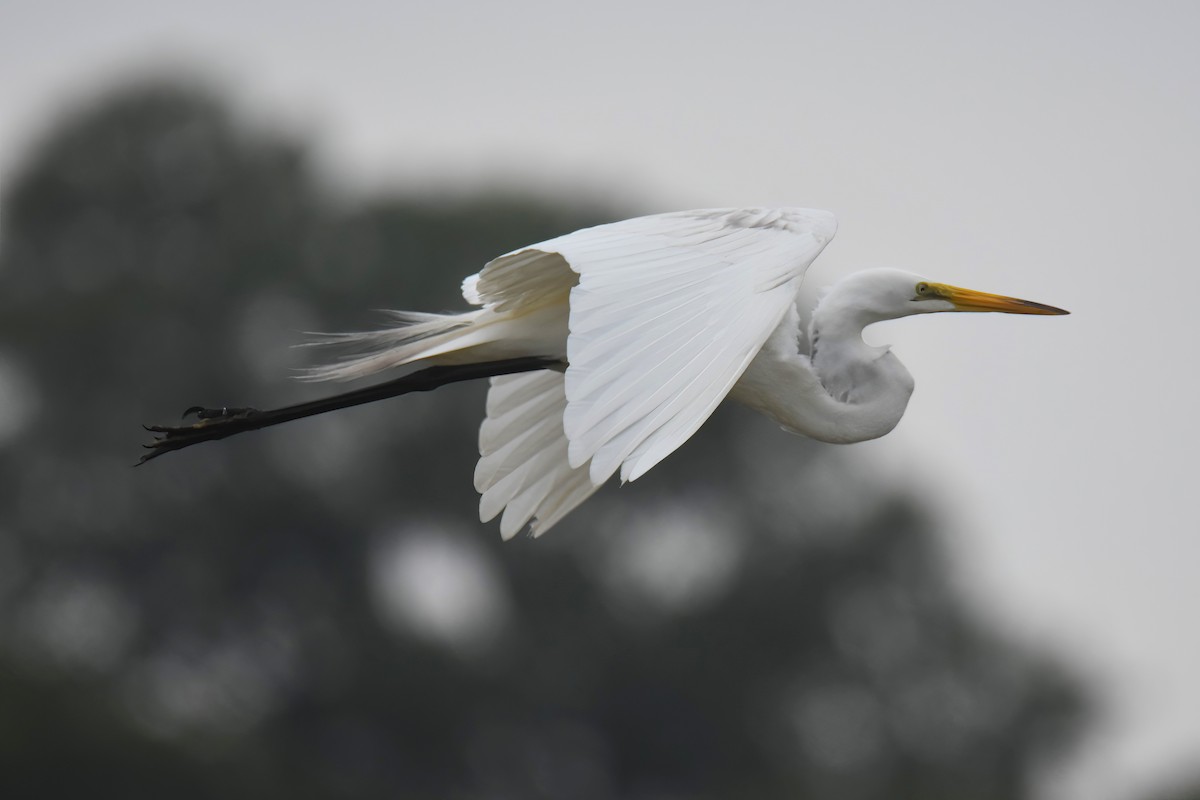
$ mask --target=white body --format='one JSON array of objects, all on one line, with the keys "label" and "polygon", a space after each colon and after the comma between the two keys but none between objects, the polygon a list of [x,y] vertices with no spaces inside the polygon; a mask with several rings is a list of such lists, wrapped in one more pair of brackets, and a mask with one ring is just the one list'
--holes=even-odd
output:
[{"label": "white body", "polygon": [[[868,347],[860,338],[863,327],[879,320],[957,307],[930,288],[919,276],[893,269],[861,272],[836,285],[807,320],[800,319],[795,302],[805,271],[835,234],[837,220],[827,211],[793,208],[700,210],[644,217],[582,230],[503,255],[463,282],[464,297],[480,309],[457,315],[398,313],[399,328],[333,337],[366,348],[366,354],[314,371],[316,379],[352,379],[413,362],[468,363],[532,356],[562,359],[566,368],[492,378],[475,477],[484,522],[502,511],[501,532],[508,539],[530,521],[534,534],[543,533],[618,471],[623,481],[638,478],[688,439],[727,396],[758,410],[795,432],[828,442],[855,442],[882,436],[898,424],[914,387],[910,375],[888,349]],[[1055,309],[1019,313],[1063,313]]]}]

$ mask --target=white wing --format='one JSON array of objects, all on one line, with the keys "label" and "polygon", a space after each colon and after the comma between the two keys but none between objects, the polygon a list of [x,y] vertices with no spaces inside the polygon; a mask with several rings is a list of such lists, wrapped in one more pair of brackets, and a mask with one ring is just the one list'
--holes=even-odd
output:
[{"label": "white wing", "polygon": [[[620,467],[622,480],[636,479],[686,441],[715,410],[794,302],[803,273],[836,232],[836,220],[829,212],[806,209],[715,209],[649,216],[578,231],[499,257],[465,282],[464,293],[470,301],[519,314],[562,299],[569,288],[569,328],[565,390],[561,432],[528,416],[506,423],[515,432],[523,425],[545,448],[527,460],[480,459],[489,493],[505,479],[488,477],[494,463],[523,472],[516,495],[496,490],[493,504],[520,504],[514,518],[536,513],[550,493],[563,490],[572,507],[585,498],[579,476],[586,466],[591,485],[599,486]],[[533,380],[521,378],[494,381],[492,393],[503,387],[532,389]],[[538,413],[558,416],[547,385]],[[493,423],[490,392],[488,426]]]},{"label": "white wing", "polygon": [[501,533],[504,539],[510,539],[533,518],[532,533],[541,535],[600,487],[590,480],[586,467],[571,468],[567,456],[568,443],[563,432],[563,416],[567,405],[562,374],[552,370],[492,378],[487,400],[487,417],[480,429],[479,444],[481,456],[475,472],[475,488],[481,493],[480,518],[488,522],[503,510]]}]

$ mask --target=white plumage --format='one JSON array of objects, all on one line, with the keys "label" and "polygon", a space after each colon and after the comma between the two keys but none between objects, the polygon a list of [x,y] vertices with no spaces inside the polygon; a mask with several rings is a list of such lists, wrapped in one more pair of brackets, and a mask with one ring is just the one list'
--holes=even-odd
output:
[{"label": "white plumage", "polygon": [[[924,282],[921,277],[891,269],[861,273],[836,287],[813,315],[808,336],[820,349],[812,357],[797,350],[801,323],[794,306],[804,273],[837,231],[834,215],[817,209],[700,209],[645,217],[577,231],[500,256],[463,282],[463,296],[480,309],[456,315],[400,314],[400,327],[336,337],[364,349],[363,354],[313,372],[317,379],[351,379],[409,363],[460,364],[533,356],[553,357],[564,362],[565,372],[550,370],[492,378],[479,439],[480,459],[474,475],[484,522],[502,512],[501,533],[507,539],[531,521],[534,534],[544,533],[618,471],[622,480],[635,480],[684,443],[730,394],[795,431],[829,441],[856,441],[885,434],[900,419],[913,385],[906,371],[885,349],[867,347],[858,335],[871,322],[924,311],[997,310],[1025,313],[1064,313],[1049,307],[1003,298],[1008,307],[968,308],[955,300],[999,297]],[[831,392],[830,387],[849,380],[858,391]],[[937,291],[921,297],[917,286],[932,287]]]}]

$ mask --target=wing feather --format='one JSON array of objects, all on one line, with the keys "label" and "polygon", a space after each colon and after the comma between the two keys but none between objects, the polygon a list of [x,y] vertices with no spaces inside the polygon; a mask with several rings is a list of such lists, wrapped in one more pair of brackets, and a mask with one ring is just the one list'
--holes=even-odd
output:
[{"label": "wing feather", "polygon": [[563,296],[578,280],[578,275],[569,266],[561,254],[529,248],[502,256],[488,263],[482,271],[465,279],[462,287],[464,298],[474,304],[487,306],[498,312],[529,310]]},{"label": "wing feather", "polygon": [[723,210],[666,215],[576,232],[536,247],[561,254],[580,277],[571,292],[566,385],[568,404],[564,420],[571,466],[580,467],[590,461],[590,480],[600,484],[631,458],[623,473],[628,480],[639,476],[683,443],[713,412],[795,300],[801,277],[837,228],[828,212],[793,210]]},{"label": "wing feather", "polygon": [[464,296],[471,302],[518,314],[570,295],[566,374],[551,372],[493,378],[480,437],[481,458],[475,476],[481,493],[481,515],[488,519],[504,509],[501,531],[508,538],[532,518],[534,532],[542,534],[619,469],[623,480],[635,480],[685,442],[715,410],[794,303],[804,272],[836,232],[836,220],[829,212],[805,209],[715,209],[651,216],[582,230],[501,256],[463,283]]},{"label": "wing feather", "polygon": [[545,371],[492,378],[488,395],[487,416],[480,430],[480,457],[475,474],[475,487],[481,492],[480,513],[482,522],[490,520],[502,511],[501,535],[510,539],[528,522],[535,535],[541,535],[598,488],[590,479],[587,467],[573,469],[567,459],[568,441],[563,430],[563,417],[567,404],[564,388],[564,377],[560,372]]}]

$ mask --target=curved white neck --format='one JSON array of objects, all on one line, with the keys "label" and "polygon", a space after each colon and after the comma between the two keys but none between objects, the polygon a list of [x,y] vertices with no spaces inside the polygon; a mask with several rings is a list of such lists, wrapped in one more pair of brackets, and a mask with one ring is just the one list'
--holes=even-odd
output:
[{"label": "curved white neck", "polygon": [[811,357],[797,353],[795,345],[795,317],[789,314],[738,382],[732,397],[771,417],[790,430],[826,442],[849,443],[877,438],[891,431],[901,419],[914,386],[911,375],[887,348],[870,347],[862,340],[861,331],[867,325],[881,320],[866,311],[841,306],[835,293],[827,297],[814,312],[809,334],[813,352]]}]

